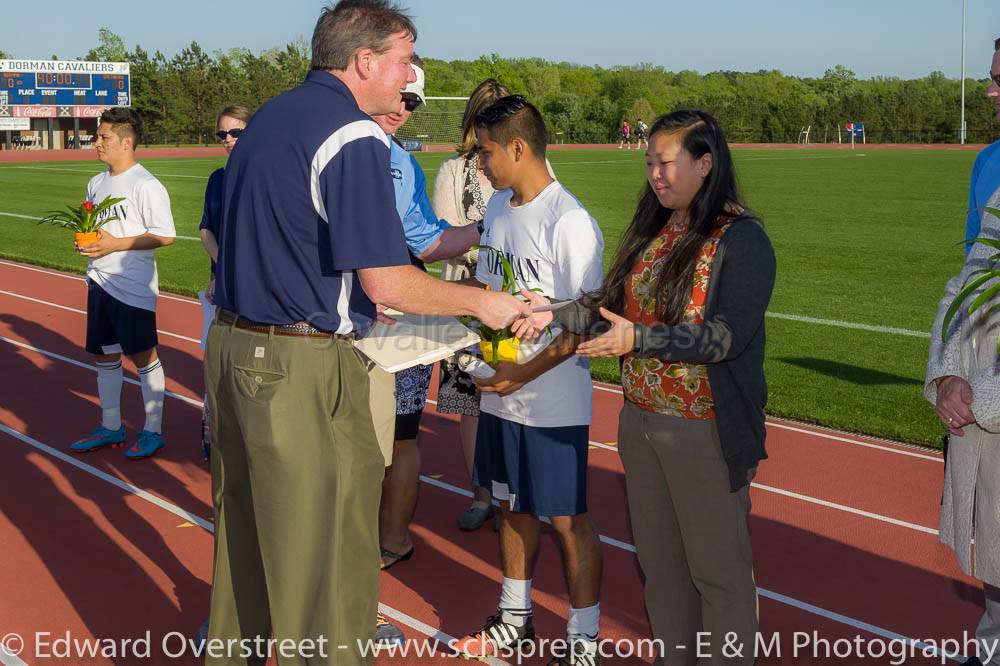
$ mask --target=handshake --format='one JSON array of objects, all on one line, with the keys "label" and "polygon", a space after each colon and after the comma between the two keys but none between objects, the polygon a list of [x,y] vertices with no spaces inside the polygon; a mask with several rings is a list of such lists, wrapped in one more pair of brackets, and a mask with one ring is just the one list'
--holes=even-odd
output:
[{"label": "handshake", "polygon": [[514,336],[523,339],[535,339],[552,321],[553,317],[549,299],[535,292],[520,290],[523,300],[512,295],[501,292],[485,291],[480,305],[482,312],[477,317],[484,325],[494,329],[504,329],[509,327]]}]

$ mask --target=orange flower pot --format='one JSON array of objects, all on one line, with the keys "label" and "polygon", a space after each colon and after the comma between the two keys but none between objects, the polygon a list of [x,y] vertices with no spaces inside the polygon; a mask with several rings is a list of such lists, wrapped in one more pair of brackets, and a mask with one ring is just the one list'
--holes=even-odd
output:
[{"label": "orange flower pot", "polygon": [[100,232],[88,232],[84,233],[75,233],[74,238],[77,245],[81,247],[95,243],[100,239]]}]

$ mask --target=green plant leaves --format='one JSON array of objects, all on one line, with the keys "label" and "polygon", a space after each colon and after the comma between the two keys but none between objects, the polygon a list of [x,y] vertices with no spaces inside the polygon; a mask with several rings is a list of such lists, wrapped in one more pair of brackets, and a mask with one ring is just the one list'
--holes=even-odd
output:
[{"label": "green plant leaves", "polygon": [[58,210],[51,211],[38,222],[38,224],[46,223],[71,229],[77,233],[87,233],[97,231],[107,223],[119,219],[117,215],[111,215],[99,222],[95,222],[99,214],[120,202],[126,199],[122,197],[112,197],[108,196],[88,212],[85,207],[86,201],[77,207],[65,205],[66,211]]}]

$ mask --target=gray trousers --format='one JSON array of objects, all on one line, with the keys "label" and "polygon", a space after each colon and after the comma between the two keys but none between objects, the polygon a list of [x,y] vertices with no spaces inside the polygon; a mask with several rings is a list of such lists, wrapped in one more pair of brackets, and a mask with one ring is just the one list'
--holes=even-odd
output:
[{"label": "gray trousers", "polygon": [[[626,401],[619,420],[619,449],[624,467],[632,529],[639,562],[645,576],[645,602],[654,637],[662,642],[665,655],[655,663],[668,665],[711,664],[752,664],[758,622],[757,601],[747,520],[750,511],[749,484],[735,493],[729,491],[729,472],[724,460],[714,420],[700,421],[652,413]],[[727,642],[742,649],[742,657],[723,649]],[[699,652],[699,631],[703,647]]]},{"label": "gray trousers", "polygon": [[[982,644],[980,648],[980,659],[991,666],[1000,666],[1000,588],[984,583],[985,611],[976,630],[976,637]],[[986,656],[992,649],[993,655],[990,661],[986,662]]]}]

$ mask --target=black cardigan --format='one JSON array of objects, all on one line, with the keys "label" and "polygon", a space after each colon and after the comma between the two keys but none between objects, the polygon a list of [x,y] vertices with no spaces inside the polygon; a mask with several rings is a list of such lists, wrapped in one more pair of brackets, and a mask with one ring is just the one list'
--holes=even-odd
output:
[{"label": "black cardigan", "polygon": [[[734,220],[721,238],[712,264],[702,324],[635,325],[635,354],[640,357],[656,357],[667,361],[705,364],[713,394],[720,442],[730,475],[730,488],[734,492],[747,484],[747,472],[768,456],[765,449],[765,406],[767,399],[767,387],[764,375],[765,339],[764,319],[775,281],[776,259],[767,234],[756,219],[744,216]],[[608,328],[598,314],[577,301],[554,312],[554,321],[572,333],[593,335]]]}]

